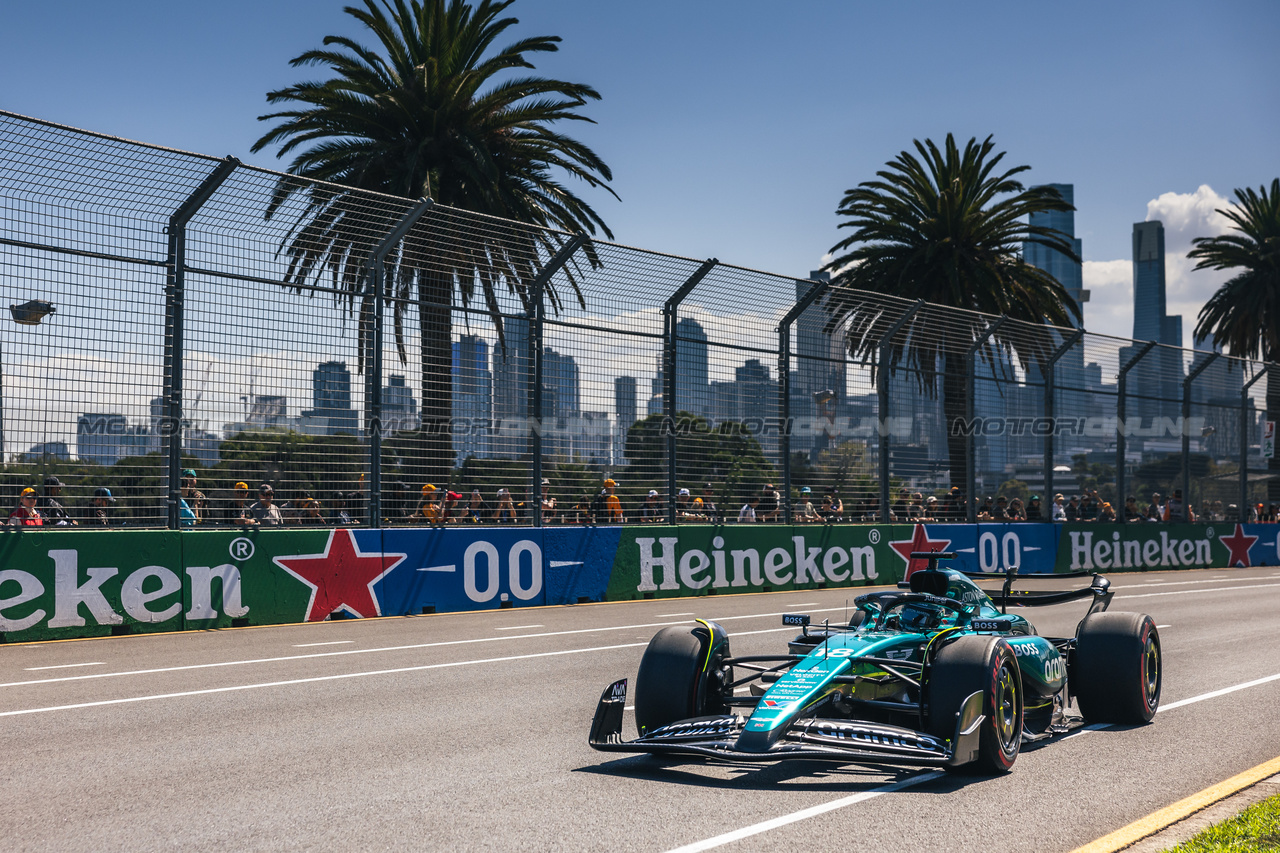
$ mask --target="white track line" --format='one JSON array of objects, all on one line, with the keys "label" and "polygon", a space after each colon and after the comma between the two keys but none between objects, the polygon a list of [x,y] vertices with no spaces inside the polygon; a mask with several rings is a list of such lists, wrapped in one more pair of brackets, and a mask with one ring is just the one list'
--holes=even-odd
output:
[{"label": "white track line", "polygon": [[69,668],[106,665],[102,662],[88,662],[84,663],[77,663],[71,664],[30,667],[25,668],[26,671],[34,671]]},{"label": "white track line", "polygon": [[[465,640],[444,641],[367,649],[348,650],[184,665],[140,670],[133,670],[4,683],[0,683],[0,688],[5,688],[128,676],[271,663],[332,657],[425,649],[461,645],[563,636],[666,626],[684,623],[655,622],[641,624],[581,629],[518,635],[485,637]],[[747,619],[776,617],[783,615],[782,611],[775,613],[753,614],[723,617],[712,620],[720,622]],[[844,608],[836,607],[811,612],[835,612]],[[735,636],[745,632],[734,632]]]},{"label": "white track line", "polygon": [[493,630],[501,631],[520,630],[524,630],[545,627],[541,624],[531,624],[533,625],[513,626],[497,627]]},{"label": "white track line", "polygon": [[1265,588],[1280,589],[1280,583],[1274,584],[1260,584],[1230,587],[1222,587],[1203,589],[1184,590],[1133,595],[1127,594],[1116,594],[1117,600],[1130,600],[1154,597],[1196,594],[1224,591],[1234,591]]},{"label": "white track line", "polygon": [[[725,845],[752,836],[862,802],[882,794],[899,790],[944,776],[943,772],[931,771],[891,784],[782,816],[708,839],[672,849],[669,853],[696,853]],[[1222,696],[1240,690],[1280,680],[1280,673],[1204,694],[1160,706],[1158,713]],[[1112,724],[1092,724],[1056,740],[1061,742],[1086,733],[1110,728]]]},{"label": "white track line", "polygon": [[944,773],[937,771],[930,771],[908,777],[900,781],[869,790],[736,830],[702,841],[675,848],[668,853],[697,853],[747,838],[781,827],[866,801],[884,794],[900,790],[942,777]]},{"label": "white track line", "polygon": [[313,647],[346,644],[354,644],[354,641],[350,640],[341,640],[339,641],[332,641],[301,644],[295,644],[294,647],[299,648]]}]

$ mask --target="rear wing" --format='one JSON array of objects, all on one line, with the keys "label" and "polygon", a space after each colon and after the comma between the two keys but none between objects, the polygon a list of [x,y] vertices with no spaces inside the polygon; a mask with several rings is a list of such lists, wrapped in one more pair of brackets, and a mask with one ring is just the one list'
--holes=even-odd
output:
[{"label": "rear wing", "polygon": [[[1011,566],[1004,571],[1001,593],[990,596],[1001,608],[1002,612],[1007,612],[1008,605],[1021,606],[1045,606],[1083,599],[1092,598],[1089,613],[1106,611],[1114,594],[1110,587],[1110,581],[1101,574],[1081,571],[1064,573],[1019,575],[1017,566]],[[1012,590],[1014,580],[1046,580],[1091,577],[1092,581],[1089,586],[1071,590]],[[991,580],[1001,576],[993,573],[961,572],[964,576],[977,580]]]}]

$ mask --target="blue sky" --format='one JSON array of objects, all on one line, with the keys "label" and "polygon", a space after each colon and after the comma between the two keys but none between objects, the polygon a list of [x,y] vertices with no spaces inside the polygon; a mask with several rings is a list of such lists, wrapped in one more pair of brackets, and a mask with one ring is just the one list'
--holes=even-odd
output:
[{"label": "blue sky", "polygon": [[[1280,174],[1280,4],[1272,0],[1220,0],[1216,2],[890,3],[832,0],[614,3],[588,0],[519,0],[509,11],[522,20],[515,36],[553,33],[564,38],[560,53],[540,58],[538,72],[594,85],[604,97],[587,111],[599,124],[572,128],[612,166],[620,201],[586,192],[622,243],[790,274],[805,275],[840,237],[834,211],[841,195],[918,138],[993,136],[1009,164],[1029,164],[1029,182],[1073,182],[1092,302],[1085,311],[1092,330],[1123,335],[1131,331],[1130,236],[1132,222],[1158,217],[1167,223],[1171,311],[1193,315],[1222,278],[1191,271],[1181,256],[1194,236],[1222,231],[1214,212],[1237,187],[1263,184]],[[277,168],[283,165],[267,152],[251,156],[249,146],[264,131],[265,92],[321,72],[291,69],[287,61],[333,32],[362,37],[337,0],[226,0],[217,4],[124,0],[114,3],[10,3],[3,14],[6,49],[0,53],[0,108],[102,132]]]}]

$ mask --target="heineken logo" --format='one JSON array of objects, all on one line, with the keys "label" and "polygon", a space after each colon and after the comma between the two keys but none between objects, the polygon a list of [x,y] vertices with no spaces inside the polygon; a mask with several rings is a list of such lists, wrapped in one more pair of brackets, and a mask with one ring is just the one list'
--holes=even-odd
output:
[{"label": "heineken logo", "polygon": [[[1206,535],[1199,538],[1180,538],[1165,529],[1143,535],[1127,530],[1123,533],[1116,531],[1112,533],[1074,530],[1068,531],[1069,539],[1070,566],[1072,570],[1093,570],[1143,568],[1174,568],[1211,565],[1211,540]],[[1175,527],[1175,533],[1185,528]]]},{"label": "heineken logo", "polygon": [[[46,581],[31,572],[12,568],[0,571],[0,632],[21,632],[44,623],[47,628],[79,628],[88,625],[86,616],[97,625],[123,625],[125,614],[137,622],[153,624],[169,621],[183,612],[183,579],[174,570],[158,565],[145,566],[122,574],[121,568],[112,566],[90,566],[83,569],[78,549],[50,549],[46,555],[53,565],[52,604],[49,610]],[[250,610],[241,604],[241,580],[239,568],[229,563],[215,566],[187,566],[184,571],[191,602],[185,614],[186,620],[210,620],[218,618],[217,604],[228,617],[244,617]],[[102,587],[110,581],[112,589],[111,600]]]},{"label": "heineken logo", "polygon": [[680,537],[638,537],[634,540],[639,560],[639,581],[636,592],[713,589],[758,588],[767,584],[773,586],[860,582],[879,578],[873,547],[810,546],[804,535],[791,535],[789,546],[766,549],[749,547],[735,548],[727,546],[724,536],[713,537],[709,551],[691,547],[679,548]]}]

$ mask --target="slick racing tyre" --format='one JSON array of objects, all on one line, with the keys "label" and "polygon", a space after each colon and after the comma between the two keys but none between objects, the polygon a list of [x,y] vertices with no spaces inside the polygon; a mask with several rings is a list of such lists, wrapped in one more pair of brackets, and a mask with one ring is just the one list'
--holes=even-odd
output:
[{"label": "slick racing tyre", "polygon": [[637,729],[644,735],[670,723],[694,717],[723,712],[727,709],[722,699],[723,687],[718,660],[728,655],[727,641],[707,667],[707,676],[703,678],[703,669],[711,636],[703,625],[695,627],[674,626],[661,629],[650,641],[642,657],[635,685],[635,709]]},{"label": "slick racing tyre", "polygon": [[1069,685],[1074,693],[1080,713],[1090,723],[1140,724],[1151,721],[1158,708],[1162,683],[1162,662],[1160,638],[1153,619],[1145,614],[1118,612],[1102,612],[1089,614],[1081,623],[1074,652],[1074,664],[1068,675]]},{"label": "slick racing tyre", "polygon": [[1020,671],[1012,648],[1004,639],[994,636],[970,635],[961,637],[943,647],[934,660],[925,689],[929,711],[929,733],[939,739],[952,739],[955,735],[956,715],[965,699],[975,691],[983,694],[983,720],[980,727],[979,756],[975,761],[955,769],[965,772],[996,774],[1007,772],[1013,765],[1019,753],[1022,738],[1024,701]]}]

